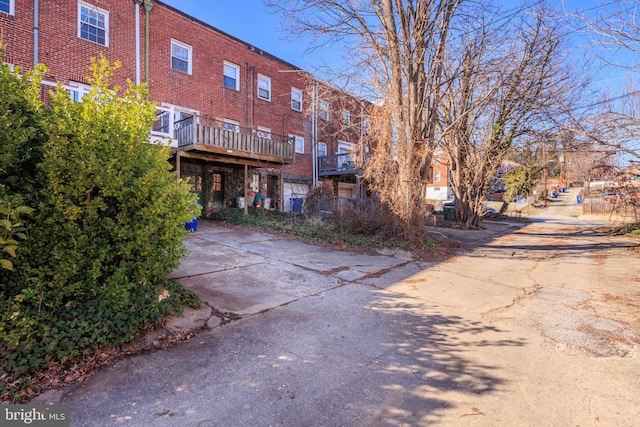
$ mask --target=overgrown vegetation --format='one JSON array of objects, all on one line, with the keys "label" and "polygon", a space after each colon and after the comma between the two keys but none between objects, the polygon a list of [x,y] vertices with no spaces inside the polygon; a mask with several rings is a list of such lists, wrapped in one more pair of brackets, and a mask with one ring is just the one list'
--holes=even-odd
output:
[{"label": "overgrown vegetation", "polygon": [[230,224],[287,235],[311,243],[337,246],[363,250],[371,250],[381,248],[403,248],[418,253],[439,245],[439,241],[426,233],[416,233],[412,239],[407,239],[403,232],[405,230],[403,222],[383,204],[378,202],[364,201],[347,203],[341,206],[328,187],[321,186],[313,189],[307,197],[303,215],[251,208],[247,216],[242,209],[226,208],[216,213],[212,219]]},{"label": "overgrown vegetation", "polygon": [[542,168],[538,167],[528,167],[520,166],[504,175],[503,180],[506,186],[506,190],[504,194],[507,200],[512,200],[514,197],[519,196],[527,197],[533,194],[534,188],[542,173]]},{"label": "overgrown vegetation", "polygon": [[93,63],[92,91],[80,103],[73,102],[61,86],[52,96],[50,109],[45,109],[39,98],[41,69],[23,76],[3,65],[0,69],[0,100],[1,104],[0,155],[3,163],[0,172],[0,212],[2,216],[1,247],[12,259],[4,259],[0,274],[0,362],[0,398],[18,402],[41,370],[130,341],[141,331],[157,325],[169,313],[181,311],[183,304],[198,305],[196,295],[165,279],[166,275],[178,266],[180,258],[186,254],[181,242],[186,233],[183,224],[196,216],[196,199],[183,182],[174,180],[168,161],[168,148],[146,143],[155,116],[154,106],[146,100],[144,88],[131,86],[125,89],[110,86],[109,79],[117,68],[102,59]]},{"label": "overgrown vegetation", "polygon": [[640,237],[640,222],[636,222],[634,223],[630,223],[615,227],[610,232],[615,235],[627,235],[635,237]]}]

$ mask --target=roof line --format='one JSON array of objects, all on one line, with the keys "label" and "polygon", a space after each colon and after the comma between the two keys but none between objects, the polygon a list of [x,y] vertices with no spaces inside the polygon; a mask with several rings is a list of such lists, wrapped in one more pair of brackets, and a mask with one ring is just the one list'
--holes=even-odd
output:
[{"label": "roof line", "polygon": [[274,60],[298,71],[304,71],[303,69],[292,64],[284,60],[249,43],[223,31],[218,28],[184,12],[159,0],[155,0],[156,3],[185,17],[222,35],[246,46],[251,51]]}]

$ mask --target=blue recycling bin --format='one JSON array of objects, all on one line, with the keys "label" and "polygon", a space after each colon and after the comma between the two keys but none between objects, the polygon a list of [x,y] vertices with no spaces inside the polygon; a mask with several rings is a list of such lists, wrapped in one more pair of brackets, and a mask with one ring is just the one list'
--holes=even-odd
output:
[{"label": "blue recycling bin", "polygon": [[300,213],[302,212],[303,198],[291,198],[292,208],[292,212],[296,213]]},{"label": "blue recycling bin", "polygon": [[578,195],[576,196],[577,204],[580,204],[582,200],[582,195]]},{"label": "blue recycling bin", "polygon": [[[198,217],[197,215],[193,220],[190,221],[185,223],[185,226],[187,230],[191,232],[195,232],[197,231]],[[199,209],[200,207],[200,210],[202,206],[200,202],[198,200],[197,205]]]},{"label": "blue recycling bin", "polygon": [[196,232],[197,230],[198,218],[194,218],[193,220],[186,223],[185,224],[186,229],[191,232]]}]

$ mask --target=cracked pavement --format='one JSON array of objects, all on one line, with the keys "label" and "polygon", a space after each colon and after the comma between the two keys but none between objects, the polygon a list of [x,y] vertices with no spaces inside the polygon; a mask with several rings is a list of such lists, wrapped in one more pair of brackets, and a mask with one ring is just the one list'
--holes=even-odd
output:
[{"label": "cracked pavement", "polygon": [[235,230],[202,222],[186,242],[192,253],[171,276],[198,293],[206,304],[166,323],[175,331],[196,330],[196,336],[171,348],[130,357],[98,373],[82,384],[44,394],[38,402],[69,404],[71,426],[484,426],[507,425],[530,426],[603,425],[630,426],[638,424],[640,377],[638,346],[640,342],[640,270],[638,240],[611,237],[599,231],[603,225],[578,216],[574,193],[564,193],[529,224],[487,223],[487,231],[465,233],[471,248],[443,262],[418,262],[392,251],[375,256],[329,250],[262,233]]}]

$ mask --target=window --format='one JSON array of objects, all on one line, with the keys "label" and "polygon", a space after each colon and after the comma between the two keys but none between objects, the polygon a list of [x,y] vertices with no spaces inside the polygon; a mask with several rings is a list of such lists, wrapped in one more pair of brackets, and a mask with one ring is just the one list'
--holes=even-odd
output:
[{"label": "window", "polygon": [[270,128],[269,128],[258,126],[256,132],[256,136],[261,137],[259,138],[271,139],[272,135],[272,132]]},{"label": "window", "polygon": [[344,109],[343,112],[343,124],[348,126],[349,125],[351,124],[351,118],[350,111],[346,109]]},{"label": "window", "polygon": [[291,97],[291,109],[298,111],[302,111],[302,91],[298,89],[294,88],[292,88]]},{"label": "window", "polygon": [[271,101],[271,78],[258,74],[258,97],[264,100]]},{"label": "window", "polygon": [[441,178],[441,176],[440,172],[435,172],[434,175],[434,183],[440,182]]},{"label": "window", "polygon": [[228,119],[223,119],[223,129],[228,130],[235,132],[239,132],[240,130],[239,122],[234,120]]},{"label": "window", "polygon": [[322,100],[320,102],[320,112],[319,116],[321,120],[327,121],[329,120],[330,104],[328,101]]},{"label": "window", "polygon": [[155,111],[156,115],[156,119],[153,124],[152,129],[152,134],[158,135],[171,138],[176,137],[175,131],[181,128],[193,126],[193,117],[197,115],[197,111],[164,103],[162,106],[157,106]]},{"label": "window", "polygon": [[433,163],[434,165],[438,165],[441,164],[441,160],[442,152],[440,149],[437,149],[434,153]]},{"label": "window", "polygon": [[224,87],[235,90],[239,91],[239,82],[240,68],[238,65],[225,61],[224,64]]},{"label": "window", "polygon": [[107,47],[108,45],[109,12],[87,3],[79,2],[78,5],[79,16],[78,27],[78,37]]},{"label": "window", "polygon": [[327,154],[327,144],[323,142],[318,142],[317,151],[317,156],[319,157],[328,155]]},{"label": "window", "polygon": [[69,82],[69,84],[64,87],[69,93],[71,99],[76,102],[81,102],[84,97],[90,92],[91,86],[86,85],[75,82]]},{"label": "window", "polygon": [[295,153],[299,153],[304,154],[304,138],[299,136],[289,135],[290,140],[294,141],[295,145]]},{"label": "window", "polygon": [[191,46],[176,40],[171,39],[171,68],[178,71],[188,74],[192,74],[192,48]]},{"label": "window", "polygon": [[170,115],[171,117],[170,111],[161,109],[156,109],[156,119],[152,127],[152,132],[166,134],[170,134]]},{"label": "window", "polygon": [[338,140],[338,167],[341,169],[349,169],[353,168],[353,160],[352,158],[355,151],[355,144],[346,141]]},{"label": "window", "polygon": [[0,12],[8,13],[9,14],[13,15],[14,13],[14,0],[0,0]]},{"label": "window", "polygon": [[260,176],[257,174],[253,174],[252,177],[250,185],[252,191],[257,192],[261,191],[260,190],[259,181],[260,183]]},{"label": "window", "polygon": [[368,119],[369,118],[363,117],[361,121],[362,133],[364,135],[369,135],[371,131],[370,128],[370,123]]}]

